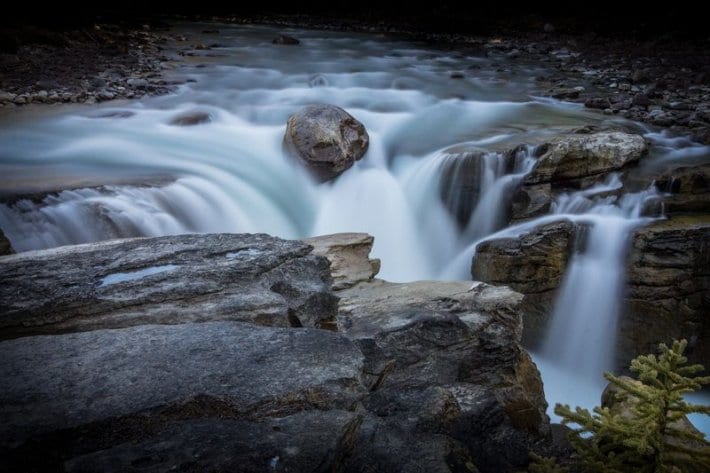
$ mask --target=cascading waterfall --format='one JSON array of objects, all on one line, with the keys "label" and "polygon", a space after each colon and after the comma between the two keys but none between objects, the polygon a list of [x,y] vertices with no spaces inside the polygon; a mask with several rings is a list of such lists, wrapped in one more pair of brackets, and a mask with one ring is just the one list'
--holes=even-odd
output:
[{"label": "cascading waterfall", "polygon": [[558,360],[558,365],[591,379],[599,379],[604,371],[613,369],[618,316],[625,280],[625,259],[629,237],[634,228],[652,219],[641,217],[644,204],[658,195],[655,188],[640,192],[627,194],[620,198],[608,197],[591,200],[595,193],[607,191],[619,180],[617,175],[611,175],[607,183],[579,193],[563,196],[553,205],[552,214],[570,214],[573,220],[589,229],[583,235],[582,249],[573,255],[561,285],[542,352],[542,356]]},{"label": "cascading waterfall", "polygon": [[[505,81],[496,72],[502,59],[431,50],[412,43],[330,32],[298,31],[303,53],[294,61],[293,49],[273,46],[270,39],[282,32],[266,27],[223,26],[219,48],[199,52],[168,78],[183,84],[175,94],[134,102],[59,109],[51,113],[13,112],[12,120],[0,120],[0,227],[18,251],[132,236],[152,236],[190,232],[265,232],[289,239],[342,231],[368,232],[375,236],[373,255],[384,262],[380,276],[393,281],[424,279],[469,279],[471,260],[477,244],[484,239],[518,235],[544,223],[565,218],[589,229],[582,246],[568,265],[546,345],[537,356],[551,405],[558,401],[590,406],[598,403],[602,371],[612,363],[616,317],[624,281],[623,260],[630,231],[646,222],[640,211],[653,190],[624,194],[619,176],[611,175],[605,183],[558,198],[550,215],[505,228],[512,193],[535,165],[535,147],[519,147],[513,157],[500,151],[524,143],[540,143],[553,129],[596,124],[605,119],[576,105],[529,98],[529,89],[539,70],[513,61],[506,65]],[[281,148],[286,118],[301,106],[318,102],[332,103],[346,109],[364,123],[371,137],[366,157],[332,183],[316,184]],[[666,139],[650,134],[658,161],[703,155],[691,142]],[[476,204],[449,200],[460,191],[447,175],[453,165],[462,169],[474,162]],[[182,128],[169,124],[176,118],[197,111],[210,115],[210,123]],[[469,70],[463,79],[451,80],[451,70]],[[202,28],[199,24],[185,33],[197,39]]]}]

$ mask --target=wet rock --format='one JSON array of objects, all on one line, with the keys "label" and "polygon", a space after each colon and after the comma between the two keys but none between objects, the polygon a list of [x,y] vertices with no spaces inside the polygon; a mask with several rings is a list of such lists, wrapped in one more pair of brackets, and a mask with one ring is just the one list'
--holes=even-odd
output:
[{"label": "wet rock", "polygon": [[601,132],[587,135],[568,135],[560,137],[548,144],[546,152],[540,156],[533,170],[525,179],[525,184],[536,184],[550,182],[559,184],[565,181],[576,180],[589,177],[603,175],[609,172],[618,170],[641,159],[647,152],[647,145],[642,136],[619,132]]},{"label": "wet rock", "polygon": [[212,120],[211,114],[205,112],[195,111],[183,114],[182,114],[172,119],[170,122],[171,125],[180,126],[193,126],[208,123]]},{"label": "wet rock", "polygon": [[0,228],[0,256],[12,254],[14,252],[10,242],[4,234],[2,230]]},{"label": "wet rock", "polygon": [[608,98],[596,97],[594,98],[590,98],[586,100],[584,104],[586,108],[598,109],[602,110],[606,109],[610,107],[610,102]]},{"label": "wet rock", "polygon": [[282,35],[279,35],[274,39],[272,41],[273,44],[286,45],[298,45],[300,44],[300,40],[291,36],[280,34]]},{"label": "wet rock", "polygon": [[523,186],[517,189],[513,195],[511,207],[511,220],[522,220],[543,215],[548,213],[553,199],[552,187],[550,183],[543,183],[545,184],[529,185]]},{"label": "wet rock", "polygon": [[570,258],[574,249],[576,228],[573,223],[565,220],[540,226],[517,238],[504,238],[485,241],[478,245],[472,267],[473,278],[489,283],[508,286],[525,295],[521,308],[525,318],[525,339],[529,341],[540,340],[545,328],[551,307]]},{"label": "wet rock", "polygon": [[353,165],[355,161],[363,157],[369,145],[369,137],[363,125],[343,109],[332,105],[321,104],[304,107],[289,117],[284,140],[284,144],[288,152],[300,159],[318,180],[325,181],[335,178]]},{"label": "wet rock", "polygon": [[313,88],[318,87],[326,87],[329,85],[328,81],[324,75],[320,74],[316,74],[309,79],[309,87]]},{"label": "wet rock", "polygon": [[457,72],[453,72],[450,74],[450,78],[455,79],[462,79],[466,76],[461,72],[455,71]]},{"label": "wet rock", "polygon": [[365,233],[341,233],[304,239],[303,241],[313,247],[313,254],[326,257],[330,262],[330,270],[333,280],[333,289],[338,290],[348,288],[360,282],[372,280],[380,270],[380,259],[370,259],[369,255],[375,238]]},{"label": "wet rock", "polygon": [[565,99],[567,100],[572,99],[576,99],[580,96],[580,91],[575,88],[560,88],[552,91],[551,96],[557,99]]},{"label": "wet rock", "polygon": [[[337,313],[337,298],[330,293],[331,279],[326,258],[310,254],[311,248],[305,243],[281,240],[263,235],[221,235],[217,234],[119,240],[17,254],[3,259],[0,265],[0,277],[4,282],[0,287],[0,339],[21,334],[123,327],[148,323],[165,324],[222,320],[247,321],[262,325],[312,327],[331,321]],[[58,287],[52,275],[61,274],[64,284]]]},{"label": "wet rock", "polygon": [[461,227],[465,228],[469,221],[480,196],[482,177],[484,170],[483,158],[486,152],[482,151],[468,151],[461,153],[448,155],[442,162],[442,169],[439,187],[439,191],[442,202],[455,218]]},{"label": "wet rock", "polygon": [[540,226],[518,238],[504,238],[485,241],[478,245],[472,270],[473,278],[493,284],[503,284],[523,293],[541,293],[555,290],[558,286],[571,254],[575,227],[571,222],[565,220]]},{"label": "wet rock", "polygon": [[621,356],[626,362],[639,354],[654,352],[658,343],[667,342],[674,338],[685,338],[689,340],[688,356],[694,361],[705,362],[710,358],[710,218],[707,213],[698,215],[674,216],[667,220],[655,222],[636,231],[628,259],[628,313],[620,329],[628,347]]},{"label": "wet rock", "polygon": [[668,215],[676,215],[692,213],[710,214],[710,164],[702,164],[695,166],[683,166],[666,171],[652,177],[653,181],[658,189],[664,193],[662,199],[664,212]]}]

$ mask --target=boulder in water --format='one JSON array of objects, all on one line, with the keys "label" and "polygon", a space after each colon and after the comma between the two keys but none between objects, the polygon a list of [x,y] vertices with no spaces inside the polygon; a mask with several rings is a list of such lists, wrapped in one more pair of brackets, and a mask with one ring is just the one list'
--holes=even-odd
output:
[{"label": "boulder in water", "polygon": [[301,160],[318,180],[325,181],[335,178],[353,165],[355,161],[361,159],[367,150],[369,142],[369,138],[365,126],[340,107],[324,104],[305,106],[289,117],[284,140],[285,147],[292,154]]},{"label": "boulder in water", "polygon": [[200,111],[191,112],[179,115],[173,118],[170,122],[171,125],[180,126],[192,126],[207,123],[213,119],[209,113]]}]

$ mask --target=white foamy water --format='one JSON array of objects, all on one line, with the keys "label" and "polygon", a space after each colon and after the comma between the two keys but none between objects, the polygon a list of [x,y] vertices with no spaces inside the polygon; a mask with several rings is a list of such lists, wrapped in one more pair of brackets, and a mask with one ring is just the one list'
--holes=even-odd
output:
[{"label": "white foamy water", "polygon": [[[285,31],[301,39],[300,47],[274,46],[270,40],[282,31],[261,27],[219,25],[218,47],[199,51],[170,73],[170,79],[183,82],[175,94],[138,101],[21,112],[0,118],[0,191],[4,196],[23,194],[28,198],[0,200],[0,227],[19,251],[132,236],[149,236],[201,232],[264,232],[290,239],[343,231],[369,232],[375,236],[374,256],[382,259],[381,277],[395,281],[426,279],[468,279],[476,243],[488,238],[519,235],[540,224],[564,218],[589,226],[586,242],[570,263],[553,318],[550,341],[538,356],[551,406],[560,401],[588,406],[598,403],[602,386],[601,371],[610,367],[621,291],[624,285],[623,260],[631,230],[645,223],[638,210],[653,191],[641,191],[618,198],[599,195],[622,186],[616,175],[593,189],[560,197],[551,215],[506,228],[506,209],[515,188],[534,165],[533,148],[522,149],[510,165],[501,151],[522,143],[534,143],[558,129],[598,123],[606,118],[586,111],[580,106],[532,96],[534,78],[545,70],[500,58],[436,49],[428,45],[375,36],[314,31]],[[318,102],[340,105],[364,123],[371,137],[367,156],[333,182],[317,184],[281,149],[287,117],[301,106]],[[471,150],[483,150],[477,203],[469,203],[465,226],[447,209],[441,189],[444,170]],[[708,159],[709,148],[649,132],[654,162]],[[210,114],[211,122],[186,128],[169,124],[173,119],[197,111]],[[201,38],[198,32],[211,26],[183,26],[180,32],[196,43],[212,43],[216,38]],[[451,79],[452,71],[464,71],[464,79]]]}]

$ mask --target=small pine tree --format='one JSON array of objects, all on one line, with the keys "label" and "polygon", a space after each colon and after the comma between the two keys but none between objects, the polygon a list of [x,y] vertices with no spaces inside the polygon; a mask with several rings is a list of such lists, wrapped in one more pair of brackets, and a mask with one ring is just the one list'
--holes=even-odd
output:
[{"label": "small pine tree", "polygon": [[672,348],[661,343],[659,356],[651,355],[640,356],[633,360],[630,369],[637,374],[638,380],[617,377],[607,372],[604,377],[618,389],[617,399],[621,401],[620,408],[596,407],[593,412],[577,407],[574,411],[567,405],[556,404],[555,413],[562,417],[564,424],[575,424],[579,426],[570,434],[570,440],[579,457],[580,464],[584,471],[603,473],[661,473],[710,472],[710,445],[702,434],[690,426],[685,416],[691,413],[710,414],[710,407],[686,402],[682,396],[701,388],[701,384],[710,384],[710,377],[695,376],[704,369],[701,365],[686,366],[687,360],[683,353],[687,345],[685,340],[673,341]]}]

